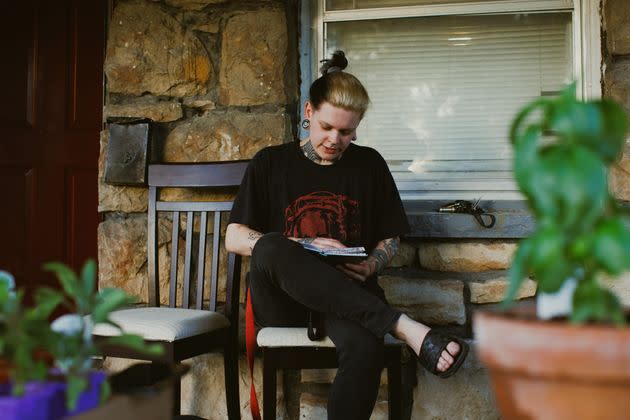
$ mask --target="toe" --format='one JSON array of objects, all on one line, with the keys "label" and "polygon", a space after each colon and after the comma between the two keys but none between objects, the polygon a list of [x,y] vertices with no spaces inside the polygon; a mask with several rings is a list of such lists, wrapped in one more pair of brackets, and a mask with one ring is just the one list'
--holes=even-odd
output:
[{"label": "toe", "polygon": [[440,357],[440,360],[442,360],[448,364],[449,366],[454,362],[454,358],[446,351],[443,351]]},{"label": "toe", "polygon": [[460,346],[457,342],[453,341],[452,341],[447,345],[446,349],[450,355],[456,357],[460,350]]},{"label": "toe", "polygon": [[442,372],[447,371],[451,364],[451,362],[447,361],[444,357],[441,356],[438,360],[437,369],[438,371]]},{"label": "toe", "polygon": [[437,370],[440,372],[443,372],[447,370],[450,365],[450,364],[445,361],[441,356],[438,360],[437,366]]},{"label": "toe", "polygon": [[455,342],[450,342],[445,349],[441,354],[438,361],[437,367],[438,371],[443,372],[447,370],[454,362],[456,357],[460,350],[459,344]]}]

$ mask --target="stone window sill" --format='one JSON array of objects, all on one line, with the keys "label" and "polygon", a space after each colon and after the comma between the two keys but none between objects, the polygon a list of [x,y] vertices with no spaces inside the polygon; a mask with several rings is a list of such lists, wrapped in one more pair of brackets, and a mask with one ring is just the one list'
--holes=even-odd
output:
[{"label": "stone window sill", "polygon": [[471,214],[442,213],[436,210],[446,202],[428,201],[405,201],[404,204],[411,230],[407,237],[412,238],[489,238],[516,239],[526,237],[534,230],[534,220],[524,201],[495,201],[481,202],[479,206],[496,217],[496,224],[491,228],[486,228],[480,225]]}]

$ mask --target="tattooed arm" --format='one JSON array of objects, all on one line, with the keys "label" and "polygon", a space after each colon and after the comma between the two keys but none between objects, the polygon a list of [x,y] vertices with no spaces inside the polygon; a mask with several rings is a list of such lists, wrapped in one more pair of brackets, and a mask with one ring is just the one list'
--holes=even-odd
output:
[{"label": "tattooed arm", "polygon": [[367,260],[373,262],[374,266],[374,272],[379,273],[389,264],[398,251],[400,243],[400,239],[397,237],[390,238],[380,241],[372,251]]},{"label": "tattooed arm", "polygon": [[251,256],[251,254],[255,244],[263,234],[244,225],[235,223],[232,223],[227,226],[225,241],[226,250],[238,254],[245,256]]},{"label": "tattooed arm", "polygon": [[[254,246],[258,240],[263,234],[242,224],[232,223],[227,226],[225,243],[227,251],[236,253],[245,256],[251,256]],[[322,248],[342,248],[346,246],[334,239],[328,238],[299,238],[289,237],[288,239],[301,243],[311,243]]]},{"label": "tattooed arm", "polygon": [[397,252],[399,247],[400,241],[398,237],[381,240],[376,246],[365,261],[357,264],[345,264],[336,267],[346,274],[346,275],[355,280],[364,281],[373,274],[381,272],[389,263],[393,258]]}]

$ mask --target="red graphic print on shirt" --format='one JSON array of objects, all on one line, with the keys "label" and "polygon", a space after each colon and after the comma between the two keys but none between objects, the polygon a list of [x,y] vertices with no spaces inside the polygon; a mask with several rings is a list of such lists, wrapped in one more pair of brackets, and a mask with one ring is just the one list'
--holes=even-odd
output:
[{"label": "red graphic print on shirt", "polygon": [[318,191],[298,198],[285,209],[285,228],[284,235],[288,237],[328,237],[336,239],[347,245],[355,245],[359,243],[361,231],[360,229],[358,201],[344,195],[340,195],[325,191]]}]

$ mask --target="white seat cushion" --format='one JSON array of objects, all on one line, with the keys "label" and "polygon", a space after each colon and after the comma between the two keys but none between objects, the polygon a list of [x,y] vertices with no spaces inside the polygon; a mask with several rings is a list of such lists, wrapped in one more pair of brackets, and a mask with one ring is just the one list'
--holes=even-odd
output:
[{"label": "white seat cushion", "polygon": [[[259,347],[335,347],[332,341],[327,335],[323,340],[317,341],[312,341],[307,337],[307,328],[279,327],[267,327],[261,329],[257,336],[257,343]],[[386,333],[385,340],[385,345],[401,345],[405,343]]]},{"label": "white seat cushion", "polygon": [[[229,320],[222,314],[205,310],[159,307],[146,307],[120,310],[112,312],[109,316],[111,320],[121,326],[125,333],[137,334],[148,340],[173,341],[220,329],[230,325]],[[93,330],[93,334],[100,336],[112,336],[119,335],[118,329],[108,324],[97,324]]]}]

